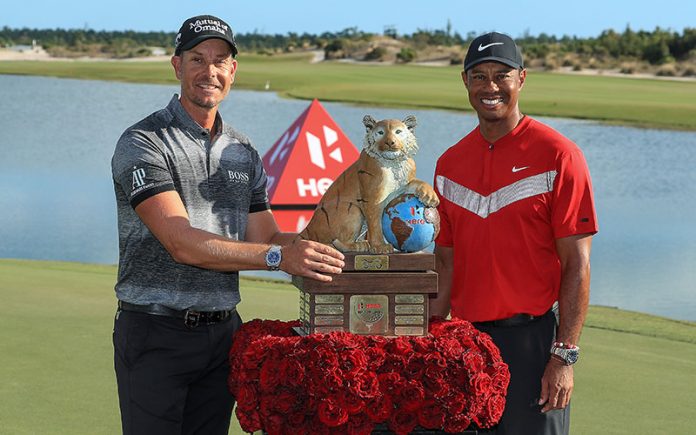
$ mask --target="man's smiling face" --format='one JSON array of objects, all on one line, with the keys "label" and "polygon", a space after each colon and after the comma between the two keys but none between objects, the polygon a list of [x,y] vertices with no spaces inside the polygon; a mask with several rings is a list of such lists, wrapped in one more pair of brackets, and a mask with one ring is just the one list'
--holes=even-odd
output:
[{"label": "man's smiling face", "polygon": [[524,84],[526,76],[526,70],[519,70],[497,62],[483,62],[472,67],[466,72],[462,72],[462,78],[467,89],[470,103],[481,120],[493,122],[509,118],[517,113],[519,93]]}]

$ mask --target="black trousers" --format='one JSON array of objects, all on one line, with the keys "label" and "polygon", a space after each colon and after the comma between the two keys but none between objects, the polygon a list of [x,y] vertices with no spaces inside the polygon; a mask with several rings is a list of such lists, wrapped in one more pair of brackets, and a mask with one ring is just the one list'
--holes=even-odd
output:
[{"label": "black trousers", "polygon": [[541,379],[550,356],[550,348],[555,339],[556,319],[552,311],[541,318],[522,326],[483,326],[478,328],[482,331],[488,333],[499,348],[504,361],[508,364],[511,376],[504,413],[497,428],[486,433],[501,435],[567,435],[569,431],[570,405],[564,409],[542,413],[538,402],[541,391]]},{"label": "black trousers", "polygon": [[117,379],[123,434],[163,434],[228,434],[234,399],[228,391],[226,382],[229,372],[228,355],[232,335],[241,325],[241,319],[236,312],[223,322],[207,325],[203,324],[191,329],[185,327],[183,319],[126,311],[118,311],[115,320],[113,337],[115,370]]}]

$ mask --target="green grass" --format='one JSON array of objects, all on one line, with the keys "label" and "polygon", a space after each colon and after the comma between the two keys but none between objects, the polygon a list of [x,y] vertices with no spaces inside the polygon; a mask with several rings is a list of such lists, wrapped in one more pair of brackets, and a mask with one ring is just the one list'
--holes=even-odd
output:
[{"label": "green grass", "polygon": [[[265,56],[245,54],[238,59],[240,63],[235,86],[242,89],[262,90],[270,82],[270,89],[287,97],[394,107],[435,108],[453,110],[471,110],[460,76],[461,66],[439,67],[427,67],[411,65],[373,65],[326,62],[310,64],[306,55]],[[609,123],[646,127],[670,129],[696,130],[696,81],[675,81],[601,76],[569,75],[530,71],[521,100],[521,109],[527,114],[596,120]],[[0,65],[0,74],[21,74],[117,81],[177,84],[169,62],[77,61],[2,61]]]},{"label": "green grass", "polygon": [[[0,260],[0,392],[0,432],[11,434],[114,434],[120,431],[117,397],[113,369],[111,335],[115,301],[113,290],[116,267],[70,263],[17,260]],[[577,366],[572,416],[572,433],[631,434],[643,433],[666,434],[693,433],[690,418],[696,405],[696,323],[683,322],[603,307],[592,306],[582,340],[583,355]],[[243,301],[239,310],[244,319],[260,318],[293,319],[297,317],[297,291],[287,283],[242,279]],[[234,419],[230,433],[240,434],[241,430]]]}]

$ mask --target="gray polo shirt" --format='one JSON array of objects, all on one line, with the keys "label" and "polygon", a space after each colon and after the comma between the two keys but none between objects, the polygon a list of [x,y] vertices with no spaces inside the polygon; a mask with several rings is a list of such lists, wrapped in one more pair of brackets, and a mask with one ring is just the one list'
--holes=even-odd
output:
[{"label": "gray polo shirt", "polygon": [[217,272],[177,263],[143,223],[133,209],[148,197],[166,191],[177,191],[185,205],[192,226],[216,234],[235,240],[244,240],[249,213],[269,209],[266,188],[266,176],[260,157],[246,136],[239,133],[223,122],[219,114],[216,121],[220,133],[211,141],[209,131],[198,125],[187,113],[175,95],[166,108],[152,114],[126,130],[118,141],[112,160],[112,172],[117,204],[119,241],[119,259],[118,278],[115,288],[118,299],[135,304],[157,303],[176,309],[194,309],[208,311],[234,308],[240,301],[237,272]]}]

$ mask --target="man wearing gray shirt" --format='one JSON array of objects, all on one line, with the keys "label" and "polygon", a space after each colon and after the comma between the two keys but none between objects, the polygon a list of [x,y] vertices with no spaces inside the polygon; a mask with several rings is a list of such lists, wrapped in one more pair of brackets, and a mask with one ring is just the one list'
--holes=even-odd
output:
[{"label": "man wearing gray shirt", "polygon": [[230,26],[218,18],[207,15],[186,19],[177,35],[172,65],[181,85],[181,96],[175,95],[167,106],[127,129],[118,141],[111,164],[117,202],[120,258],[116,293],[119,303],[114,329],[115,368],[124,433],[170,434],[187,433],[227,434],[234,400],[225,386],[229,368],[227,361],[231,335],[242,323],[234,307],[240,302],[237,271],[258,269],[279,270],[328,282],[344,266],[342,254],[329,246],[295,238],[296,234],[280,232],[269,208],[266,190],[266,175],[258,154],[247,138],[222,120],[217,107],[226,96],[235,78],[237,48]]}]

